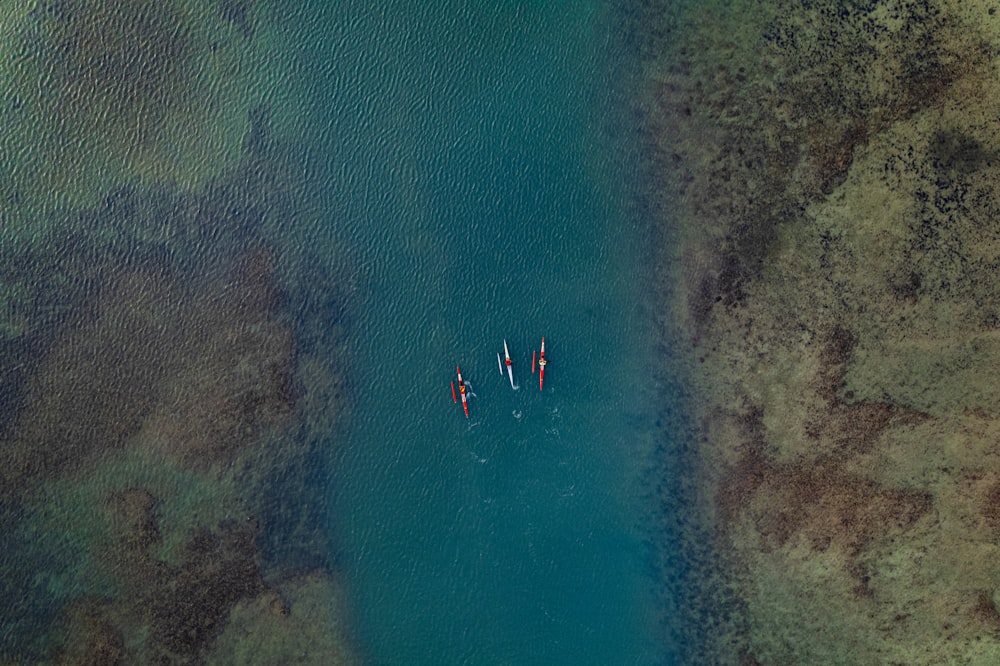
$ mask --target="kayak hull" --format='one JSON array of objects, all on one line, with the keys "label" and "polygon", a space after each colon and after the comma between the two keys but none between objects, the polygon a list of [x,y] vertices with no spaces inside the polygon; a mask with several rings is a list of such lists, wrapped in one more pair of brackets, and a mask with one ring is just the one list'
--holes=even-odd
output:
[{"label": "kayak hull", "polygon": [[545,340],[543,336],[541,343],[541,348],[539,362],[539,388],[541,392],[543,390],[545,369],[547,362],[545,358]]},{"label": "kayak hull", "polygon": [[510,358],[507,344],[505,339],[503,345],[504,343],[505,364],[507,368],[508,375],[512,389],[516,389],[513,378],[512,369],[512,362]]},{"label": "kayak hull", "polygon": [[459,389],[459,394],[461,398],[463,410],[466,418],[469,418],[468,404],[467,399],[467,389],[462,377],[460,367],[456,366],[457,377]]}]

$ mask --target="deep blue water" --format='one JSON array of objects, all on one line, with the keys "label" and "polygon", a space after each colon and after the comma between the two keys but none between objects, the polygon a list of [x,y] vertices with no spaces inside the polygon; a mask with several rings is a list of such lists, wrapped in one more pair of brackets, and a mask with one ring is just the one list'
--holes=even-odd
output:
[{"label": "deep blue water", "polygon": [[[629,52],[603,2],[346,1],[320,9],[310,53],[314,117],[320,126],[329,184],[326,215],[334,236],[346,243],[360,302],[350,333],[351,369],[360,392],[353,415],[331,446],[336,451],[331,526],[362,651],[375,664],[657,664],[664,653],[657,636],[656,578],[643,549],[642,519],[649,514],[641,479],[653,446],[658,395],[646,377],[657,360],[646,306],[647,254],[632,199],[636,166],[627,128],[619,127]],[[466,421],[448,386],[459,363],[476,394]],[[544,393],[530,371],[531,353],[545,335],[549,362]],[[519,391],[498,374],[496,355],[507,338]]]}]

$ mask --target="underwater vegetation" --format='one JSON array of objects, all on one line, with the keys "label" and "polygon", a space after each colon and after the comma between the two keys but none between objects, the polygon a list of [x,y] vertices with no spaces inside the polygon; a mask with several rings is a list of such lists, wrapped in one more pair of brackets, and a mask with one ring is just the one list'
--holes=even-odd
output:
[{"label": "underwater vegetation", "polygon": [[252,109],[276,94],[274,75],[278,58],[268,58],[269,36],[250,27],[264,16],[264,5],[236,2],[189,2],[185,0],[118,2],[111,0],[17,0],[0,10],[4,48],[0,53],[0,83],[4,90],[2,108],[5,120],[0,136],[0,156],[8,176],[0,187],[6,235],[24,240],[34,235],[45,212],[64,205],[93,205],[109,191],[127,183],[169,183],[188,188],[199,186],[239,163]]},{"label": "underwater vegetation", "polygon": [[883,663],[888,664],[993,663],[1000,654],[998,539],[996,515],[1000,394],[990,378],[997,366],[998,185],[995,53],[1000,43],[1000,20],[992,3],[904,0],[877,3],[783,0],[771,3],[692,3],[683,13],[664,8],[658,49],[647,49],[645,114],[656,173],[675,244],[664,249],[664,263],[672,265],[664,325],[673,340],[684,340],[697,383],[696,452],[698,510],[725,576],[706,577],[702,623],[719,628],[699,663]]},{"label": "underwater vegetation", "polygon": [[[335,590],[327,573],[321,517],[295,508],[297,504],[321,501],[300,470],[324,460],[317,447],[328,438],[338,409],[336,370],[295,341],[296,325],[288,313],[288,296],[278,285],[274,256],[263,241],[243,237],[225,261],[226,249],[204,248],[212,263],[194,271],[190,253],[178,263],[147,253],[136,263],[109,250],[100,263],[68,261],[62,267],[87,265],[87,274],[75,277],[91,285],[51,328],[20,336],[7,347],[18,350],[15,394],[8,398],[3,431],[3,470],[0,486],[5,525],[17,536],[5,557],[4,578],[32,580],[21,600],[32,609],[8,608],[6,620],[17,626],[20,612],[32,620],[13,643],[60,644],[86,664],[98,654],[119,654],[129,663],[185,663],[202,660],[228,625],[229,613],[238,603],[281,594],[282,580],[307,572],[311,584]],[[266,562],[265,549],[286,556]],[[277,528],[277,535],[262,534],[262,524]],[[48,282],[21,275],[23,284]],[[328,619],[339,616],[335,607],[325,611]],[[298,617],[296,629],[312,620]]]},{"label": "underwater vegetation", "polygon": [[268,31],[263,4],[228,1],[208,3],[69,1],[10,2],[1,11],[5,45],[0,70],[11,118],[0,136],[0,157],[12,176],[0,188],[0,521],[5,536],[0,579],[6,602],[0,610],[0,663],[120,664],[263,663],[350,663],[357,662],[326,535],[325,495],[337,425],[351,404],[339,358],[350,288],[335,268],[338,260],[320,247],[307,248],[295,238],[294,224],[315,209],[301,171],[309,151],[273,131],[270,108],[248,82],[246,64],[265,51]]}]

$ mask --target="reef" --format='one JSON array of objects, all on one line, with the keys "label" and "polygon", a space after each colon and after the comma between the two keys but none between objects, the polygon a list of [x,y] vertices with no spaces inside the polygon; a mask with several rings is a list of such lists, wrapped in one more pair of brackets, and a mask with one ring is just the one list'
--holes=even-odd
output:
[{"label": "reef", "polygon": [[[18,356],[20,381],[5,410],[0,498],[12,536],[2,574],[7,581],[32,573],[23,599],[4,613],[13,619],[25,603],[35,608],[4,648],[3,658],[34,659],[53,650],[58,663],[203,663],[227,629],[234,608],[275,592],[270,579],[300,568],[329,579],[321,516],[300,508],[316,501],[322,482],[297,475],[320,462],[318,446],[329,437],[344,402],[335,369],[314,355],[331,340],[296,341],[297,324],[286,315],[289,295],[279,287],[276,260],[264,240],[238,235],[235,252],[219,248],[214,261],[193,273],[190,253],[181,261],[127,261],[105,247],[103,263],[74,262],[99,276],[50,328],[22,335],[17,348],[34,352]],[[332,652],[315,652],[315,663],[350,663],[351,653],[339,628],[312,622],[344,621],[334,613],[314,618],[302,612],[295,628],[339,637]],[[56,587],[47,594],[36,586],[48,577]]]},{"label": "reef", "polygon": [[50,211],[96,204],[107,192],[123,186],[166,184],[192,191],[239,165],[251,110],[284,94],[279,82],[292,80],[280,71],[287,64],[275,49],[275,38],[261,4],[234,1],[193,2],[186,0],[118,2],[111,0],[26,0],[7,3],[0,14],[4,29],[4,48],[0,54],[0,78],[6,91],[2,104],[6,129],[0,136],[0,156],[8,171],[0,190],[5,235],[22,243],[34,241]]},{"label": "reef", "polygon": [[1000,653],[997,492],[1000,393],[990,379],[998,361],[998,267],[998,121],[992,105],[1000,84],[994,65],[1000,42],[1000,18],[991,3],[901,0],[882,3],[782,0],[770,3],[692,3],[685,8],[646,8],[655,25],[642,50],[646,75],[641,111],[646,126],[649,169],[664,217],[663,336],[686,350],[694,393],[695,422],[687,461],[694,476],[692,496],[700,527],[689,539],[710,538],[718,571],[705,574],[698,622],[718,630],[691,660],[697,663],[880,663],[884,664],[993,663]]},{"label": "reef", "polygon": [[[125,592],[120,599],[89,598],[70,605],[58,629],[60,647],[54,661],[63,664],[190,663],[229,664],[280,663],[293,658],[297,663],[348,664],[357,662],[344,629],[341,595],[331,577],[318,571],[296,577],[264,582],[253,524],[229,522],[212,529],[200,528],[185,546],[183,560],[175,566],[156,559],[148,545],[139,547],[128,536],[116,555]],[[136,635],[147,636],[141,643],[134,640]]]},{"label": "reef", "polygon": [[[272,47],[273,34],[257,3],[114,2],[76,1],[14,3],[0,14],[16,53],[0,55],[0,76],[14,76],[12,98],[12,129],[0,141],[0,156],[16,175],[0,187],[0,522],[5,538],[0,577],[6,602],[0,609],[0,663],[119,664],[282,663],[356,663],[327,534],[330,518],[324,511],[332,446],[340,420],[350,408],[342,348],[352,288],[334,267],[347,260],[331,246],[304,243],[295,227],[319,210],[301,165],[312,157],[302,143],[276,129],[267,85],[247,94],[246,64]],[[45,70],[40,87],[31,90],[25,76]],[[214,154],[206,164],[192,147]]]},{"label": "reef", "polygon": [[321,665],[359,663],[358,656],[349,650],[350,642],[345,632],[343,593],[329,577],[317,572],[282,580],[255,597],[243,599],[231,610],[225,632],[215,641],[213,650],[205,661],[209,664],[257,665],[273,664],[294,654],[297,663]]}]

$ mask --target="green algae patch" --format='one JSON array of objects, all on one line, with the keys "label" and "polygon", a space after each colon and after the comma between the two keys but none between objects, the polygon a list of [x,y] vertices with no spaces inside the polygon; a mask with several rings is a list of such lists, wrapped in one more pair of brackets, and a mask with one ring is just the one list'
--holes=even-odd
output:
[{"label": "green algae patch", "polygon": [[989,334],[968,340],[930,340],[903,342],[892,348],[859,349],[846,378],[845,389],[860,399],[881,398],[937,416],[960,414],[966,410],[979,410],[994,414],[1000,407],[1000,392],[993,378],[1000,367],[1000,337]]},{"label": "green algae patch", "polygon": [[4,125],[0,133],[0,158],[6,177],[0,187],[0,209],[6,238],[28,239],[53,211],[94,204],[112,190],[127,185],[168,185],[194,190],[239,165],[250,129],[251,110],[288,95],[281,83],[293,79],[279,69],[292,65],[288,57],[273,57],[278,41],[269,36],[269,22],[261,3],[140,0],[123,4],[109,0],[71,0],[64,2],[6,2],[0,10],[0,83],[5,88]]},{"label": "green algae patch", "polygon": [[784,663],[846,665],[861,663],[893,663],[878,652],[878,628],[873,625],[863,602],[859,601],[849,580],[842,575],[845,563],[842,554],[832,551],[817,553],[806,544],[796,544],[761,556],[750,563],[754,574],[750,589],[750,631],[753,637],[750,650],[759,664]]},{"label": "green algae patch", "polygon": [[72,551],[88,553],[85,558],[69,563],[80,570],[80,578],[100,590],[104,584],[114,586],[115,565],[108,569],[108,564],[116,562],[116,549],[139,547],[151,549],[157,559],[172,564],[180,563],[185,544],[200,525],[216,525],[228,520],[247,520],[253,507],[241,493],[239,483],[234,474],[201,474],[164,460],[147,449],[131,447],[125,451],[103,459],[89,474],[64,478],[45,485],[30,508],[37,535],[47,535],[73,545]]},{"label": "green algae patch", "polygon": [[741,3],[694,4],[675,24],[670,51],[648,56],[646,105],[658,168],[680,244],[666,253],[676,261],[666,309],[671,339],[686,339],[697,368],[700,482],[699,506],[729,568],[730,586],[705,587],[728,627],[699,663],[993,663],[1000,648],[998,540],[1000,529],[999,395],[992,379],[1000,362],[1000,290],[999,208],[1000,122],[995,111],[1000,75],[995,63],[1000,21],[989,2],[814,3],[790,0],[771,3],[757,14]]},{"label": "green algae patch", "polygon": [[211,666],[250,666],[281,663],[314,664],[318,666],[338,666],[362,663],[359,657],[350,650],[343,610],[343,593],[333,581],[321,574],[313,573],[287,580],[255,598],[242,601],[231,609],[226,629],[216,642],[205,663]]}]

